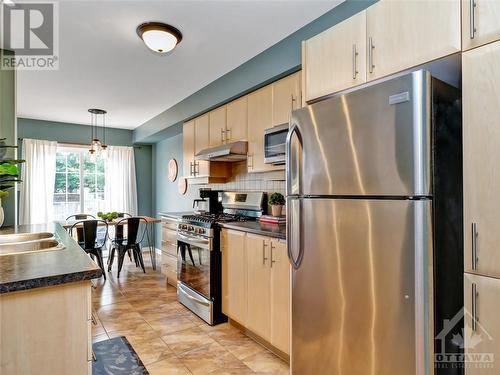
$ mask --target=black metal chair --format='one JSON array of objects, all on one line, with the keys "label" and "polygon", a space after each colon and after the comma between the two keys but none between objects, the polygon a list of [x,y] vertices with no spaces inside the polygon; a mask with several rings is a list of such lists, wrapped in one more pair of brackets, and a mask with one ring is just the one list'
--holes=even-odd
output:
[{"label": "black metal chair", "polygon": [[[82,230],[82,241],[78,240],[79,244],[86,253],[90,255],[93,260],[95,257],[99,266],[102,270],[105,281],[106,277],[103,259],[102,248],[105,246],[108,235],[108,224],[103,220],[97,220],[91,219],[89,220],[81,220],[74,223],[69,230],[71,236],[73,233],[73,229]],[[105,228],[105,233],[104,238],[98,238],[97,236],[99,224],[100,225]]]},{"label": "black metal chair", "polygon": [[[95,215],[90,214],[80,213],[81,214],[76,214],[68,216],[65,221],[74,220],[79,221],[83,220],[92,219],[96,219]],[[77,238],[79,243],[83,241],[83,228],[79,227],[81,228],[77,228]]]},{"label": "black metal chair", "polygon": [[111,250],[108,261],[108,271],[110,273],[114,259],[115,251],[118,252],[118,272],[117,277],[119,277],[123,264],[125,255],[131,250],[137,267],[139,264],[145,273],[146,273],[140,245],[142,242],[147,230],[146,226],[141,232],[140,223],[145,220],[140,217],[127,217],[117,222],[116,227],[127,225],[127,237],[118,238],[113,240]]}]

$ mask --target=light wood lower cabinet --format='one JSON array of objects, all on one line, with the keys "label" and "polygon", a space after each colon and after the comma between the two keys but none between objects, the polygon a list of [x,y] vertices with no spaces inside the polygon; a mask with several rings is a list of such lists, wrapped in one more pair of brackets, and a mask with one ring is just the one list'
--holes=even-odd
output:
[{"label": "light wood lower cabinet", "polygon": [[222,312],[242,325],[246,325],[247,307],[246,252],[245,233],[243,232],[228,230],[223,230],[221,238],[222,264]]},{"label": "light wood lower cabinet", "polygon": [[91,328],[91,282],[87,281],[71,283],[62,285],[9,293],[0,295],[0,374],[35,374],[39,375],[68,374],[91,374],[92,349]]},{"label": "light wood lower cabinet", "polygon": [[290,306],[290,267],[287,255],[286,244],[282,240],[236,231],[223,229],[222,234],[222,288],[223,312],[228,316],[284,353],[289,354]]},{"label": "light wood lower cabinet", "polygon": [[250,234],[246,234],[247,261],[247,283],[248,287],[247,294],[247,321],[246,326],[255,333],[265,339],[270,338],[271,326],[271,279],[269,238]]},{"label": "light wood lower cabinet", "polygon": [[175,286],[177,285],[177,219],[169,218],[164,217],[162,220],[161,259],[161,272],[166,276],[168,284]]},{"label": "light wood lower cabinet", "polygon": [[464,200],[464,251],[465,271],[490,276],[500,277],[500,253],[498,249],[500,238],[498,211],[500,204],[500,170],[497,163],[500,158],[500,111],[498,100],[500,93],[500,41],[465,52],[462,56],[463,116],[463,158]]},{"label": "light wood lower cabinet", "polygon": [[498,320],[498,302],[500,299],[500,279],[469,274],[465,274],[464,285],[464,303],[465,307],[464,322],[465,327],[464,331],[465,370],[465,375],[498,375],[498,363],[500,356],[500,324]]},{"label": "light wood lower cabinet", "polygon": [[500,1],[494,0],[462,0],[462,49],[467,50],[487,43],[496,41],[500,39]]},{"label": "light wood lower cabinet", "polygon": [[290,337],[290,317],[291,295],[291,270],[288,258],[286,241],[270,239],[271,283],[271,343],[276,347],[285,353],[289,353]]}]

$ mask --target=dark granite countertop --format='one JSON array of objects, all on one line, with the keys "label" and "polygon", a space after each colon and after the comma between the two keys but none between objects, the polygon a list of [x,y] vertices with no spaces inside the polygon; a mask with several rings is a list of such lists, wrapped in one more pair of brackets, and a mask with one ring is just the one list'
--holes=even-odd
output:
[{"label": "dark granite countertop", "polygon": [[17,291],[81,281],[101,277],[102,271],[58,223],[48,223],[37,225],[24,225],[0,229],[0,234],[40,232],[47,232],[54,233],[56,238],[66,247],[60,250],[24,253],[0,256],[0,294]]},{"label": "dark granite countertop", "polygon": [[171,218],[175,219],[179,219],[184,215],[192,215],[193,213],[193,211],[185,211],[183,212],[160,212],[159,211],[158,216]]},{"label": "dark granite countertop", "polygon": [[231,222],[219,224],[224,228],[242,231],[265,236],[281,239],[286,239],[286,225],[261,224],[259,221],[248,221],[244,222]]}]

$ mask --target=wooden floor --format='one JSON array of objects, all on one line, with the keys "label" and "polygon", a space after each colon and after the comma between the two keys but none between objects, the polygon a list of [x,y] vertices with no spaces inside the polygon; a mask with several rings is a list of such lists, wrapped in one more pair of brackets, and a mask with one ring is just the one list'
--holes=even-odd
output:
[{"label": "wooden floor", "polygon": [[93,290],[93,306],[95,314],[98,318],[98,324],[93,329],[93,338],[95,342],[118,336],[125,336],[135,349],[151,375],[164,374],[172,375],[181,374],[192,374],[196,375],[211,374],[289,374],[289,369],[286,363],[227,323],[211,327],[192,313],[177,301],[175,288],[166,285],[165,278],[157,271],[153,271],[148,259],[145,274],[127,259],[119,279],[116,278],[116,263],[106,282],[101,279],[95,282],[97,288]]}]

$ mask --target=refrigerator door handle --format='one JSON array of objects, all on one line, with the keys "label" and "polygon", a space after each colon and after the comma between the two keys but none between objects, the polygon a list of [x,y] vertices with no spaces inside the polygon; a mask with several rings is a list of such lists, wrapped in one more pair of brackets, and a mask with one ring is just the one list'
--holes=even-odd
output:
[{"label": "refrigerator door handle", "polygon": [[[302,235],[302,221],[301,214],[302,199],[298,197],[287,197],[286,214],[287,218],[286,222],[287,228],[286,235],[288,256],[290,263],[294,269],[298,269],[300,267],[303,257]],[[297,253],[296,259],[294,253]]]},{"label": "refrigerator door handle", "polygon": [[301,166],[300,156],[298,152],[294,152],[293,146],[294,142],[294,135],[295,135],[301,147],[302,145],[302,137],[297,124],[293,123],[290,128],[287,136],[286,145],[286,189],[287,195],[301,195],[300,172],[300,164]]}]

